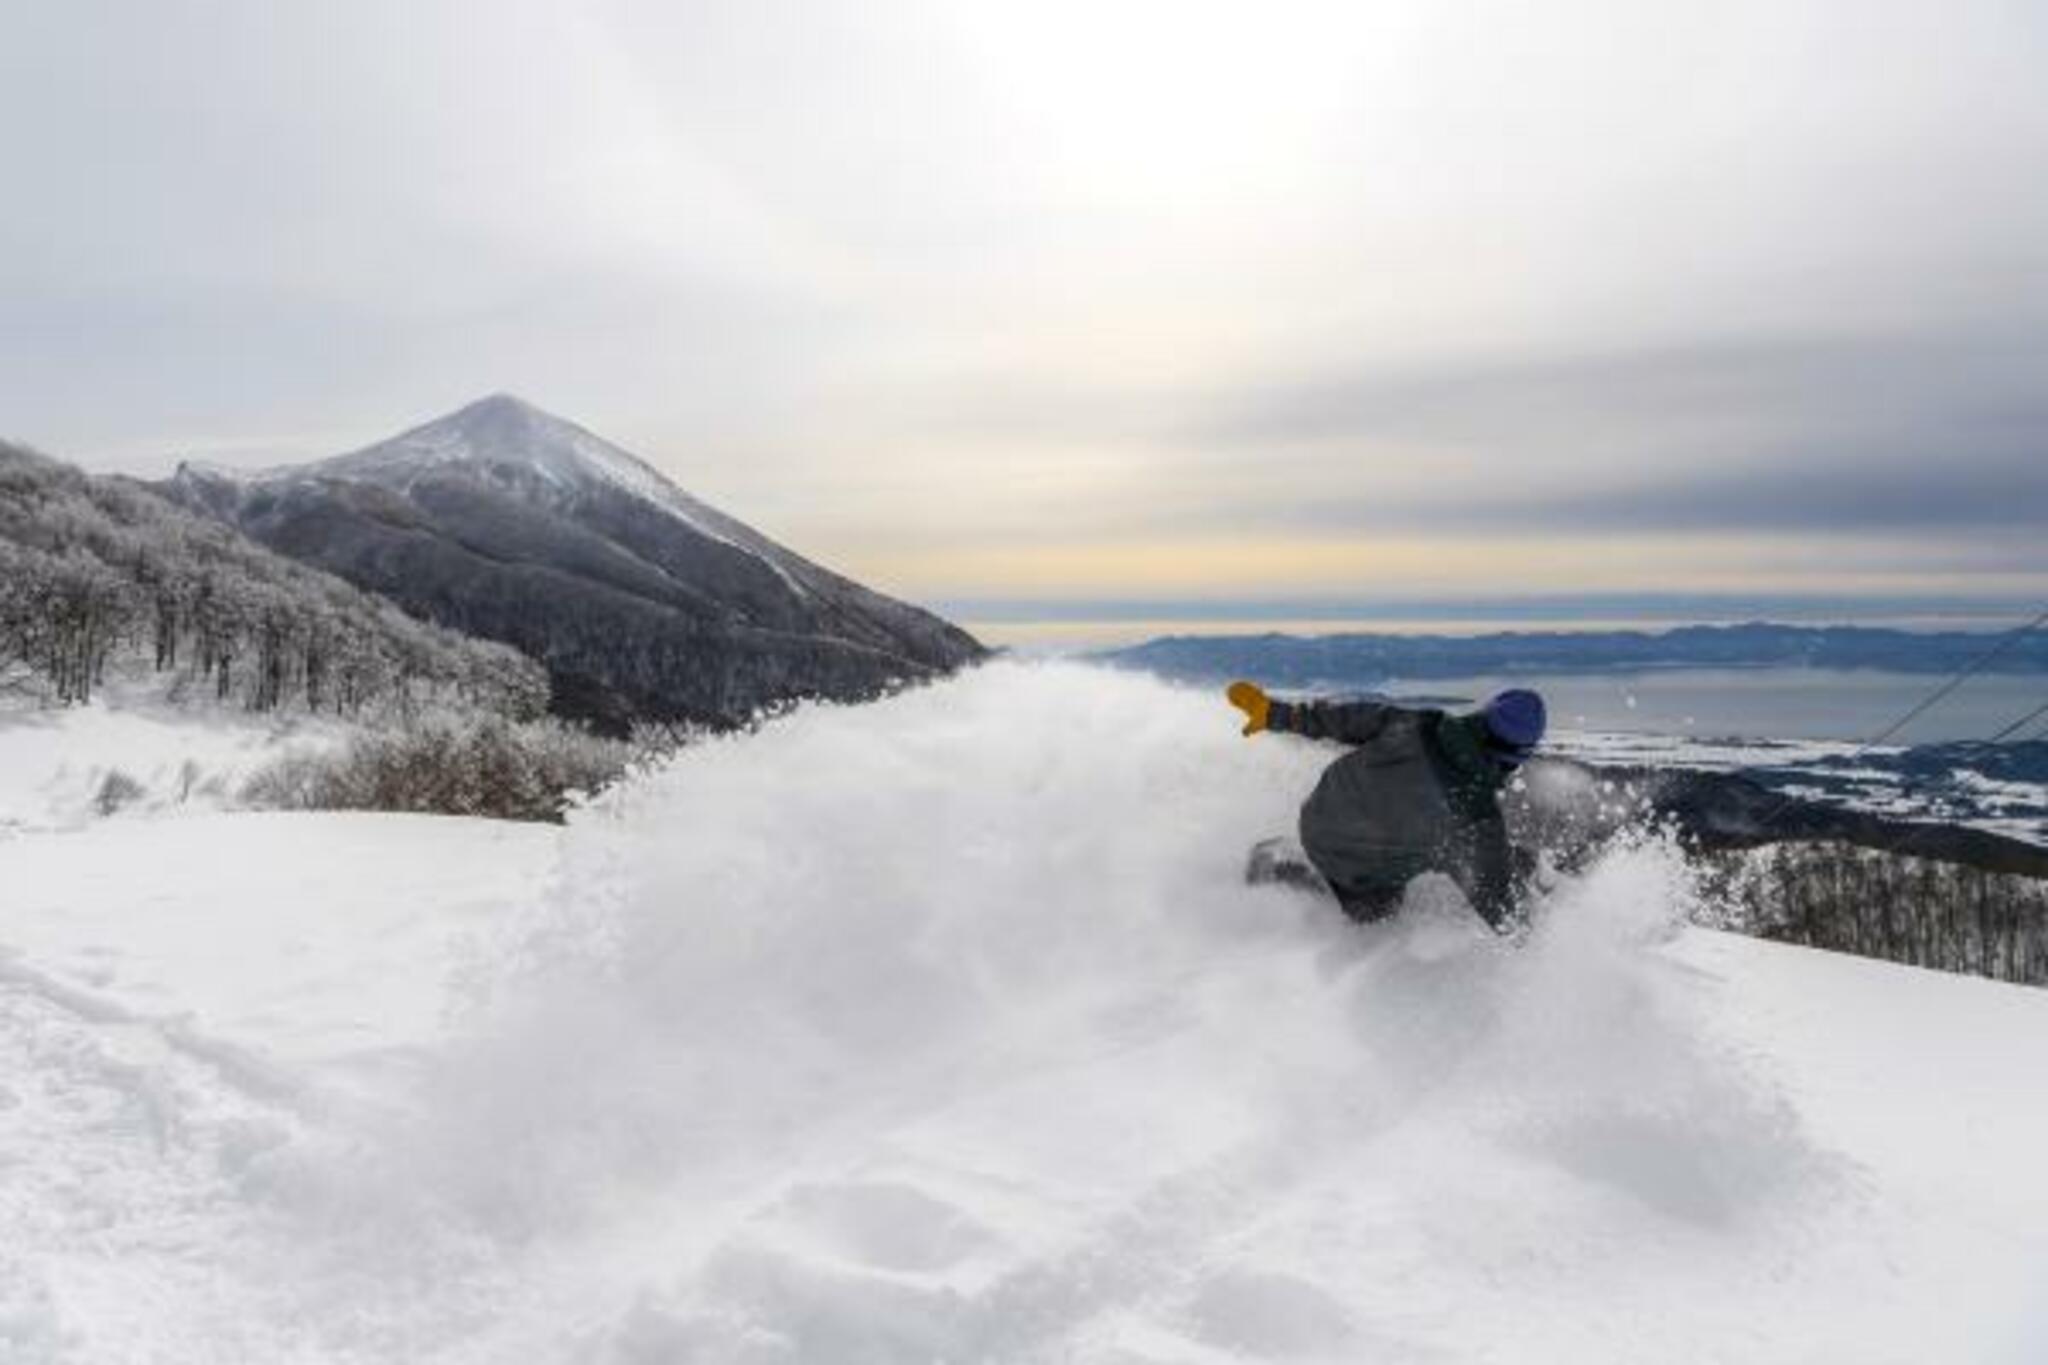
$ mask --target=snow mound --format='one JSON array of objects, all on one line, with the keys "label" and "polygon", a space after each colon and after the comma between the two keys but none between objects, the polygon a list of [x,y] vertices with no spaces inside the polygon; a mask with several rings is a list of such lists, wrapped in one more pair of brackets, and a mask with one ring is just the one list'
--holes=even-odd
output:
[{"label": "snow mound", "polygon": [[[1285,829],[1328,751],[1285,737],[1242,741],[1214,697],[1080,665],[1002,663],[868,707],[810,707],[752,734],[709,743],[575,816],[545,887],[448,951],[446,1010],[430,1029],[414,1005],[340,1056],[337,1029],[278,1021],[301,1046],[279,1059],[252,1011],[219,1038],[292,1070],[289,1099],[234,1093],[182,1055],[152,1088],[161,1171],[128,1147],[76,1255],[18,1267],[35,1294],[0,1295],[0,1355],[14,1333],[25,1359],[151,1359],[108,1344],[169,1343],[175,1359],[656,1362],[2026,1359],[2048,1324],[2025,1315],[2048,1259],[2048,1199],[2035,1172],[2048,1124],[2015,1083],[2048,1059],[2048,996],[1684,930],[1695,893],[1682,858],[1647,838],[1556,889],[1524,943],[1487,936],[1447,885],[1419,885],[1399,921],[1360,930],[1317,899],[1240,880],[1248,845]],[[32,1124],[65,1090],[45,1057],[137,1068],[31,976],[23,984],[16,1065],[35,1079],[6,1124]],[[70,1245],[47,1216],[68,1176],[43,1172],[10,1206],[44,1214],[38,1247]],[[128,1221],[151,1232],[120,1278],[83,1254]],[[325,988],[301,1008],[340,1007]]]},{"label": "snow mound", "polygon": [[85,706],[0,708],[0,834],[79,828],[112,815],[211,813],[232,805],[239,789],[256,770],[289,754],[312,753],[339,747],[349,730],[344,724],[324,718],[257,716],[223,707],[181,707],[156,697],[147,686],[119,686]]}]

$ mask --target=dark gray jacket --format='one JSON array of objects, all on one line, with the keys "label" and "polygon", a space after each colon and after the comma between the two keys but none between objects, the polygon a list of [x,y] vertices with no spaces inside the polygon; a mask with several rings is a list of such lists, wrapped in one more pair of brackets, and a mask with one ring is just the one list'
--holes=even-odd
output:
[{"label": "dark gray jacket", "polygon": [[1514,911],[1511,850],[1497,798],[1507,774],[1485,753],[1479,716],[1454,717],[1437,710],[1412,710],[1373,702],[1273,704],[1268,719],[1269,729],[1357,746],[1329,766],[1300,812],[1300,838],[1309,857],[1347,906],[1390,906],[1413,877],[1428,870],[1449,874],[1460,884],[1475,909],[1496,929],[1504,928]]}]

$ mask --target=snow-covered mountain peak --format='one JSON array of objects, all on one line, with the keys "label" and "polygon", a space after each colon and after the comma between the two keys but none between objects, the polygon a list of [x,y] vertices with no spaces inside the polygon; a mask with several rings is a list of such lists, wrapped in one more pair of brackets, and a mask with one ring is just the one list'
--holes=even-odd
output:
[{"label": "snow-covered mountain peak", "polygon": [[315,466],[323,474],[401,482],[428,471],[456,465],[475,464],[533,471],[549,482],[572,488],[605,482],[660,503],[678,491],[669,480],[636,457],[579,426],[510,394],[499,392],[382,442]]},{"label": "snow-covered mountain peak", "polygon": [[573,449],[579,439],[602,442],[582,428],[513,394],[493,393],[397,438],[400,442],[417,433],[456,434],[473,447],[541,459]]},{"label": "snow-covered mountain peak", "polygon": [[789,555],[690,495],[645,461],[577,424],[502,391],[364,449],[279,474],[360,480],[406,490],[424,475],[466,468],[496,484],[542,494],[548,500],[601,491],[622,493],[656,506],[700,535],[745,549],[768,560],[777,573],[786,577]]},{"label": "snow-covered mountain peak", "polygon": [[451,415],[456,420],[476,420],[498,415],[548,418],[552,416],[536,405],[508,391],[497,391],[476,400]]},{"label": "snow-covered mountain peak", "polygon": [[250,468],[197,458],[179,459],[172,476],[174,480],[212,479],[237,483],[261,477],[268,471]]},{"label": "snow-covered mountain peak", "polygon": [[971,637],[936,617],[835,574],[688,494],[642,460],[584,428],[501,392],[355,452],[236,481],[189,470],[160,486],[176,500],[398,601],[416,614],[546,655],[559,683],[591,716],[620,719],[640,714],[733,719],[782,694],[852,696],[976,659],[983,651]]}]

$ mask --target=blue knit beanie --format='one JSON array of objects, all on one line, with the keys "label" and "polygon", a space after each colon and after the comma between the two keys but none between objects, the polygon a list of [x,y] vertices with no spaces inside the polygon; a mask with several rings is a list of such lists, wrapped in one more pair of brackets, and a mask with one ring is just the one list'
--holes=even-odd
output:
[{"label": "blue knit beanie", "polygon": [[1546,707],[1540,695],[1527,689],[1511,689],[1499,693],[1486,703],[1483,712],[1489,737],[1496,746],[1517,755],[1525,755],[1542,740],[1546,727]]}]

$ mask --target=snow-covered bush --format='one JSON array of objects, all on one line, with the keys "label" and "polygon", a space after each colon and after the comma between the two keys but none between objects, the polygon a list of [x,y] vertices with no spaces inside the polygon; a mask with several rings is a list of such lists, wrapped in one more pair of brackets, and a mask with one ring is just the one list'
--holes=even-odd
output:
[{"label": "snow-covered bush", "polygon": [[146,793],[141,782],[123,770],[114,767],[106,773],[93,798],[94,809],[100,816],[111,816]]},{"label": "snow-covered bush", "polygon": [[605,739],[552,719],[517,722],[498,717],[441,713],[418,719],[395,730],[365,732],[337,753],[286,756],[253,776],[243,789],[243,800],[252,805],[286,809],[346,809],[420,812],[559,822],[577,798],[608,786],[655,752],[650,743]]}]

